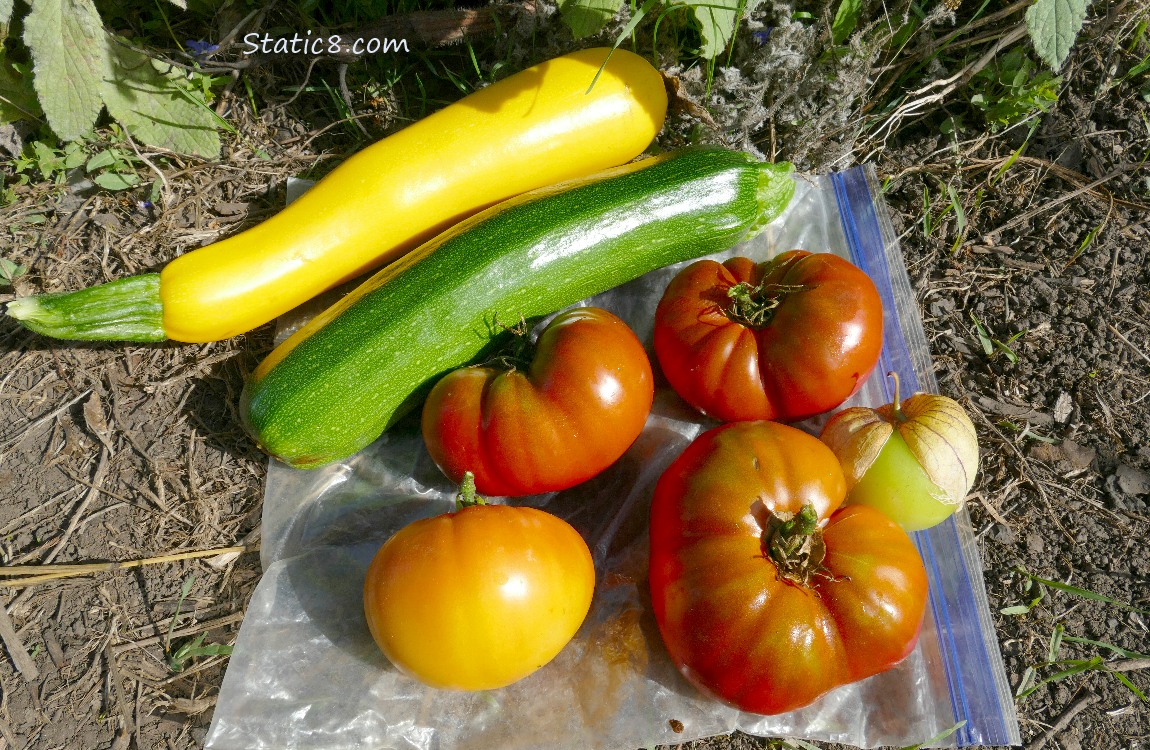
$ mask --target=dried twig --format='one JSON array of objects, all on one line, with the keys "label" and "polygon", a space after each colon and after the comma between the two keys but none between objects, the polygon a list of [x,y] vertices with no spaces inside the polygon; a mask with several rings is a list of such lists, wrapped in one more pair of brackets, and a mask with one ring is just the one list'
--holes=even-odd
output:
[{"label": "dried twig", "polygon": [[871,152],[863,161],[869,160],[873,155],[884,148],[887,140],[899,127],[904,120],[918,117],[926,113],[931,106],[939,104],[956,89],[965,84],[976,74],[992,62],[1001,50],[1023,38],[1027,33],[1026,23],[1019,23],[1009,30],[1001,34],[1001,38],[982,56],[949,78],[937,80],[917,90],[908,93],[908,97],[915,97],[896,108],[875,130],[866,140],[860,150],[871,147]]},{"label": "dried twig", "polygon": [[108,446],[102,446],[98,465],[93,476],[91,487],[72,515],[64,532],[45,558],[45,563],[50,564],[62,550],[78,527],[89,505],[99,494],[99,488],[107,472],[109,453]]},{"label": "dried twig", "polygon": [[1107,320],[1106,324],[1107,328],[1112,332],[1136,354],[1148,363],[1150,363],[1150,357],[1133,343]]},{"label": "dried twig", "polygon": [[1129,658],[1103,663],[1106,669],[1113,672],[1121,672],[1136,671],[1144,669],[1150,669],[1150,658]]},{"label": "dried twig", "polygon": [[[233,614],[224,616],[205,622],[201,622],[191,626],[173,631],[170,636],[174,639],[179,639],[229,625],[241,621],[244,617],[244,612],[238,612]],[[156,635],[139,640],[117,645],[114,652],[118,654],[131,650],[156,644],[165,640],[165,636]]]},{"label": "dried twig", "polygon": [[1058,720],[1041,735],[1035,738],[1031,743],[1027,745],[1026,750],[1041,750],[1052,739],[1069,725],[1074,718],[1088,707],[1099,700],[1099,696],[1092,692],[1087,692],[1077,699],[1064,710]]},{"label": "dried twig", "polygon": [[230,553],[244,553],[258,550],[258,544],[202,550],[189,551],[132,560],[79,564],[59,564],[25,565],[0,567],[0,576],[20,576],[30,573],[35,574],[26,577],[0,581],[0,586],[6,586],[10,588],[20,588],[47,581],[105,572],[135,568],[144,566],[220,555]]},{"label": "dried twig", "polygon": [[39,672],[34,662],[29,655],[12,622],[5,606],[0,603],[0,636],[14,664],[24,678],[31,683],[39,678]]},{"label": "dried twig", "polygon": [[985,233],[986,237],[998,237],[1003,231],[1028,221],[1035,216],[1045,212],[1075,198],[1084,193],[1088,193],[1098,186],[1121,174],[1123,170],[1116,170],[1089,184],[1063,195],[1056,199],[1045,202],[1038,207],[1015,217],[996,228]]},{"label": "dried twig", "polygon": [[7,436],[0,438],[0,458],[3,453],[16,445],[25,438],[28,433],[43,424],[50,421],[70,408],[75,404],[85,398],[91,393],[91,389],[87,389],[66,403],[51,412],[36,419],[25,426]]}]

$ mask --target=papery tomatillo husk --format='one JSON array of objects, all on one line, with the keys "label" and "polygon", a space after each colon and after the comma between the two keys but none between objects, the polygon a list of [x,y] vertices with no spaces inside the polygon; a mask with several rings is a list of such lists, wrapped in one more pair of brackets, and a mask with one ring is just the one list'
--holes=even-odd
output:
[{"label": "papery tomatillo husk", "polygon": [[[819,438],[839,457],[848,486],[848,503],[855,499],[849,494],[865,477],[896,432],[903,440],[909,453],[933,487],[929,493],[930,497],[947,508],[934,524],[958,509],[973,485],[979,458],[977,436],[972,422],[961,405],[949,398],[934,394],[918,393],[903,401],[899,400],[897,375],[888,372],[895,380],[895,402],[877,408],[853,407],[836,414],[826,425]],[[915,498],[904,498],[909,506]],[[909,530],[926,527],[918,525]]]}]

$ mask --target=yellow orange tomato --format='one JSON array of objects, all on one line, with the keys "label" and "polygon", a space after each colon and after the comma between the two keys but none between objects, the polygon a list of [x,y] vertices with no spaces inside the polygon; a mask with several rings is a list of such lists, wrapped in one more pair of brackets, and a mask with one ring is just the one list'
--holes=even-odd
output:
[{"label": "yellow orange tomato", "polygon": [[483,504],[408,524],[382,546],[368,570],[364,594],[365,612],[371,633],[384,654],[401,671],[435,688],[479,690],[503,687],[531,674],[555,657],[578,630],[590,606],[596,577],[587,545],[576,530],[560,518],[535,508]]}]

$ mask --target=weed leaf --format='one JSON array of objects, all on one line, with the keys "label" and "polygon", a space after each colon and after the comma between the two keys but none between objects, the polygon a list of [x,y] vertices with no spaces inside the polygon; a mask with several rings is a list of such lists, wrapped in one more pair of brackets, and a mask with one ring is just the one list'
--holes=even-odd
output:
[{"label": "weed leaf", "polygon": [[110,150],[103,150],[92,156],[86,163],[85,170],[90,173],[113,164],[116,158],[114,153]]},{"label": "weed leaf", "polygon": [[925,747],[932,747],[939,743],[956,732],[967,724],[967,720],[962,720],[930,739],[918,744],[902,748],[902,750],[919,750]]},{"label": "weed leaf", "polygon": [[4,258],[0,258],[0,283],[11,286],[15,280],[27,272],[26,267]]},{"label": "weed leaf", "polygon": [[1108,643],[1075,636],[1064,636],[1063,640],[1070,642],[1089,645],[1107,649],[1119,656],[1131,659],[1143,659],[1150,658],[1150,654],[1143,653],[1122,648]]},{"label": "weed leaf", "polygon": [[1144,614],[1150,614],[1150,610],[1140,608],[1119,600],[1062,582],[1042,578],[1020,569],[1019,572],[1036,582],[1049,587],[1087,599],[1118,605],[1118,606]]},{"label": "weed leaf", "polygon": [[26,67],[10,62],[0,47],[0,124],[22,119],[37,119],[42,113],[32,82],[32,76]]},{"label": "weed leaf", "polygon": [[1038,0],[1026,11],[1026,23],[1031,40],[1038,55],[1055,73],[1060,70],[1084,22],[1088,0]]},{"label": "weed leaf", "polygon": [[785,745],[792,746],[801,750],[822,750],[811,743],[805,741],[797,738],[792,738],[785,741]]},{"label": "weed leaf", "polygon": [[686,0],[685,5],[694,6],[693,11],[700,28],[704,43],[700,55],[707,59],[713,59],[719,56],[728,44],[734,32],[737,22],[744,11],[750,12],[761,0]]},{"label": "weed leaf", "polygon": [[1014,605],[1000,609],[1000,613],[1004,615],[1010,616],[1023,615],[1029,613],[1031,608],[1026,605]]},{"label": "weed leaf", "polygon": [[861,0],[842,0],[839,6],[831,26],[832,40],[835,45],[843,44],[856,27],[860,14],[862,4]]},{"label": "weed leaf", "polygon": [[1025,698],[1034,693],[1044,685],[1051,683],[1088,671],[1104,668],[1102,657],[1097,656],[1089,660],[1069,660],[1058,664],[1069,664],[1069,667],[1047,677],[1016,693],[1017,698]]},{"label": "weed leaf", "polygon": [[103,26],[92,0],[37,0],[25,20],[24,41],[31,53],[34,64],[34,86],[49,125],[62,140],[77,140],[91,129],[102,108],[99,83],[106,65]]},{"label": "weed leaf", "polygon": [[560,0],[559,7],[563,20],[570,29],[576,39],[581,39],[597,32],[612,18],[616,15],[623,4],[623,0]]},{"label": "weed leaf", "polygon": [[139,178],[136,174],[127,173],[123,174],[114,172],[103,172],[92,178],[96,184],[105,189],[112,191],[117,191],[126,189],[134,186],[139,183]]},{"label": "weed leaf", "polygon": [[147,56],[132,49],[110,35],[104,39],[107,63],[99,87],[109,111],[131,134],[149,145],[183,153],[192,153],[211,158],[219,156],[220,143],[215,115],[198,93],[182,89],[180,75],[174,71],[161,72],[160,66]]}]

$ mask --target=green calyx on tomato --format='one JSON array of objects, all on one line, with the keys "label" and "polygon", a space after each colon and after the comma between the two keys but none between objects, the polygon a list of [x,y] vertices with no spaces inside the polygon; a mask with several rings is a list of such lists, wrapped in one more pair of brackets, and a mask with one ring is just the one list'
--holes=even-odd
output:
[{"label": "green calyx on tomato", "polygon": [[722,262],[700,260],[682,269],[668,286],[655,311],[654,350],[668,382],[684,400],[707,415],[725,421],[756,420],[797,421],[835,408],[860,388],[876,364],[881,350],[883,313],[880,295],[869,277],[850,262],[831,253],[791,250],[761,264],[742,256]]},{"label": "green calyx on tomato", "polygon": [[730,302],[725,311],[728,318],[732,321],[753,328],[762,328],[768,324],[773,312],[783,301],[788,294],[804,290],[806,286],[797,285],[761,284],[754,286],[747,282],[741,282],[731,287],[728,291]]},{"label": "green calyx on tomato", "polygon": [[484,364],[488,366],[508,371],[522,370],[527,371],[530,367],[535,355],[536,348],[531,339],[529,326],[525,318],[520,318],[519,322],[511,326],[496,322],[494,326],[510,335],[508,342],[492,357]]},{"label": "green calyx on tomato", "polygon": [[784,512],[768,513],[763,534],[763,550],[776,564],[780,576],[794,583],[804,585],[809,584],[812,576],[825,573],[826,568],[822,565],[826,552],[825,544],[818,530],[818,515],[813,505],[806,502],[798,513],[791,514]]},{"label": "green calyx on tomato", "polygon": [[459,491],[455,499],[457,511],[465,508],[487,504],[485,498],[477,494],[474,474],[470,471],[465,471],[462,478]]},{"label": "green calyx on tomato", "polygon": [[644,347],[625,322],[606,310],[587,307],[560,312],[541,332],[533,348],[525,348],[520,337],[520,350],[510,362],[497,359],[482,366],[462,368],[447,374],[433,387],[423,408],[422,427],[425,443],[433,460],[452,481],[461,481],[466,470],[474,473],[476,490],[490,496],[520,496],[567,489],[596,475],[618,460],[641,433],[653,401],[653,373]]}]

